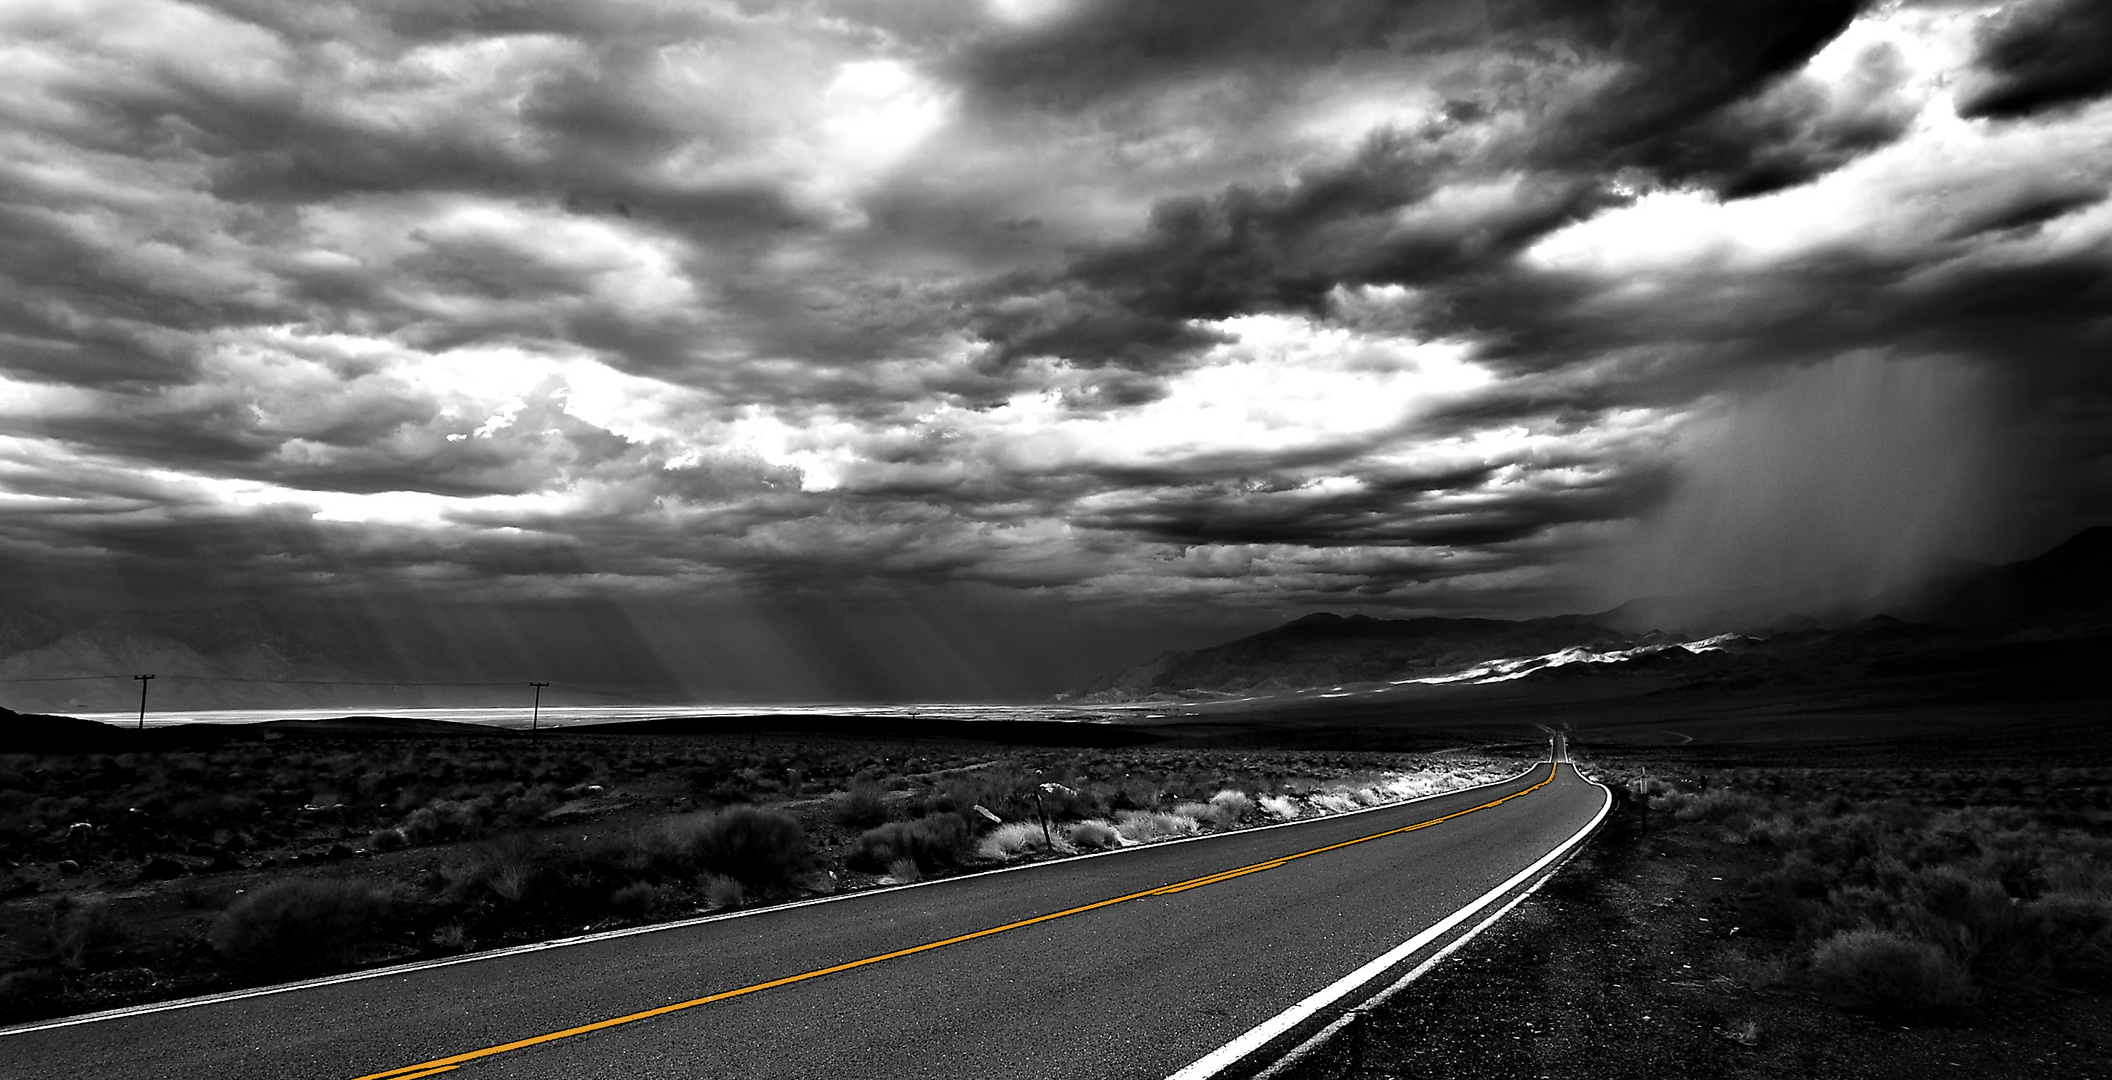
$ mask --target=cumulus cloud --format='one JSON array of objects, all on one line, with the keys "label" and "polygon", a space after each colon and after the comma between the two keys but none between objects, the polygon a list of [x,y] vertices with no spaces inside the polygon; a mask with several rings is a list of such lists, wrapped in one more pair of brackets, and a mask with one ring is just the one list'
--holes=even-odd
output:
[{"label": "cumulus cloud", "polygon": [[[1663,553],[1613,576],[1640,591],[1895,577],[1941,551],[1994,556],[2103,517],[2112,486],[2104,312],[2112,309],[2112,123],[2094,6],[2048,2],[1914,3],[1167,5],[1074,0],[798,5],[425,5],[109,0],[8,8],[0,41],[13,76],[0,101],[0,549],[12,565],[227,591],[503,597],[680,596],[746,604],[948,591],[1166,612],[1202,602],[1264,619],[1331,602],[1395,611],[1528,613],[1591,600],[1607,547]],[[1874,505],[1914,527],[1898,560],[1871,570]],[[1768,519],[1825,519],[1794,544],[1736,518],[1737,490]],[[1854,478],[1811,479],[1840,457],[1869,463]],[[2001,469],[2060,482],[1989,484]],[[1945,430],[1986,433],[1933,451]]]}]

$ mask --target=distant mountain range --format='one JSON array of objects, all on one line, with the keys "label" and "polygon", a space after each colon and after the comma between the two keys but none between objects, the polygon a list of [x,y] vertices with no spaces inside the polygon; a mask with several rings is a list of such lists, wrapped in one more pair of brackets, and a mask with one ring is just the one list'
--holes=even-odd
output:
[{"label": "distant mountain range", "polygon": [[1643,599],[1604,612],[1517,621],[1431,618],[1389,620],[1319,613],[1222,645],[1165,655],[1059,695],[1066,703],[1086,705],[1158,700],[1197,702],[1371,683],[1463,683],[1656,675],[1744,686],[1849,676],[1888,666],[1911,665],[1934,649],[1951,656],[1970,644],[2056,636],[2090,636],[2112,632],[2112,528],[2096,527],[2033,559],[1998,567],[1957,562],[1924,583],[1851,607],[1804,613],[1733,597]]},{"label": "distant mountain range", "polygon": [[[1676,673],[1683,679],[1762,683],[1903,662],[1962,643],[2090,634],[2112,628],[2112,528],[2092,528],[2034,559],[2002,566],[1956,563],[1921,585],[1853,609],[1793,613],[1732,597],[1644,599],[1603,612],[1525,620],[1427,618],[1400,620],[1318,614],[1215,647],[1167,654],[1060,695],[1068,705],[1163,700],[1205,701],[1353,684],[1569,679]],[[682,699],[685,685],[661,663],[647,636],[621,610],[531,609],[476,613],[391,607],[360,613],[249,601],[212,609],[91,612],[0,599],[0,707],[51,713],[118,712],[137,707],[140,687],[129,676],[153,672],[151,709],[300,708],[388,709],[431,705],[523,705],[529,677],[558,682],[544,701],[595,703]]]}]

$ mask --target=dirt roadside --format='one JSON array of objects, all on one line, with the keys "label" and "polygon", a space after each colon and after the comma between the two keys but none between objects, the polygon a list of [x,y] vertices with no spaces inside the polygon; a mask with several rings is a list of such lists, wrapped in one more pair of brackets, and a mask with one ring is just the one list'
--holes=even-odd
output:
[{"label": "dirt roadside", "polygon": [[1627,805],[1539,892],[1445,963],[1351,1024],[1325,1045],[1275,1074],[1283,1080],[1472,1077],[1482,1080],[1573,1077],[1854,1078],[1986,1077],[2023,1079],[2112,1077],[2112,998],[2074,989],[2009,987],[1986,995],[1972,1014],[1943,1023],[1907,1023],[1844,1012],[1785,975],[1777,944],[1753,939],[1741,923],[1743,885],[1772,858],[1765,849],[1724,843],[1707,828]]}]

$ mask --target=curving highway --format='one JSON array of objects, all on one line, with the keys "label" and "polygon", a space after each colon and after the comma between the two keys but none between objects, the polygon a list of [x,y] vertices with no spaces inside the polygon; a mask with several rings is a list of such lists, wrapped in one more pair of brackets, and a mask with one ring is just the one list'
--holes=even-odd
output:
[{"label": "curving highway", "polygon": [[583,940],[168,1007],[160,1006],[0,1031],[0,1077],[389,1080],[556,1077],[576,1078],[1073,1076],[1078,1077],[1241,1076],[1442,950],[1547,874],[1604,814],[1611,795],[1578,774],[1555,736],[1549,762],[1498,784],[1363,812]]}]

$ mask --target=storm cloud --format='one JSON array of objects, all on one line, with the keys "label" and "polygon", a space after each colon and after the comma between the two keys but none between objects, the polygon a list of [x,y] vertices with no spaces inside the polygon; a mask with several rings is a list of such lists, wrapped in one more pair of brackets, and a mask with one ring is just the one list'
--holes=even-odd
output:
[{"label": "storm cloud", "polygon": [[13,578],[149,594],[372,596],[765,605],[974,595],[976,611],[1074,605],[1167,618],[1200,605],[1258,622],[1324,605],[1387,612],[1535,614],[1606,598],[1606,588],[1844,590],[1904,577],[1938,556],[2013,557],[2112,514],[2112,110],[2105,14],[2093,3],[1123,3],[1095,0],[749,5],[421,5],[118,0],[9,7],[0,34],[12,81],[0,107],[0,544]]}]

